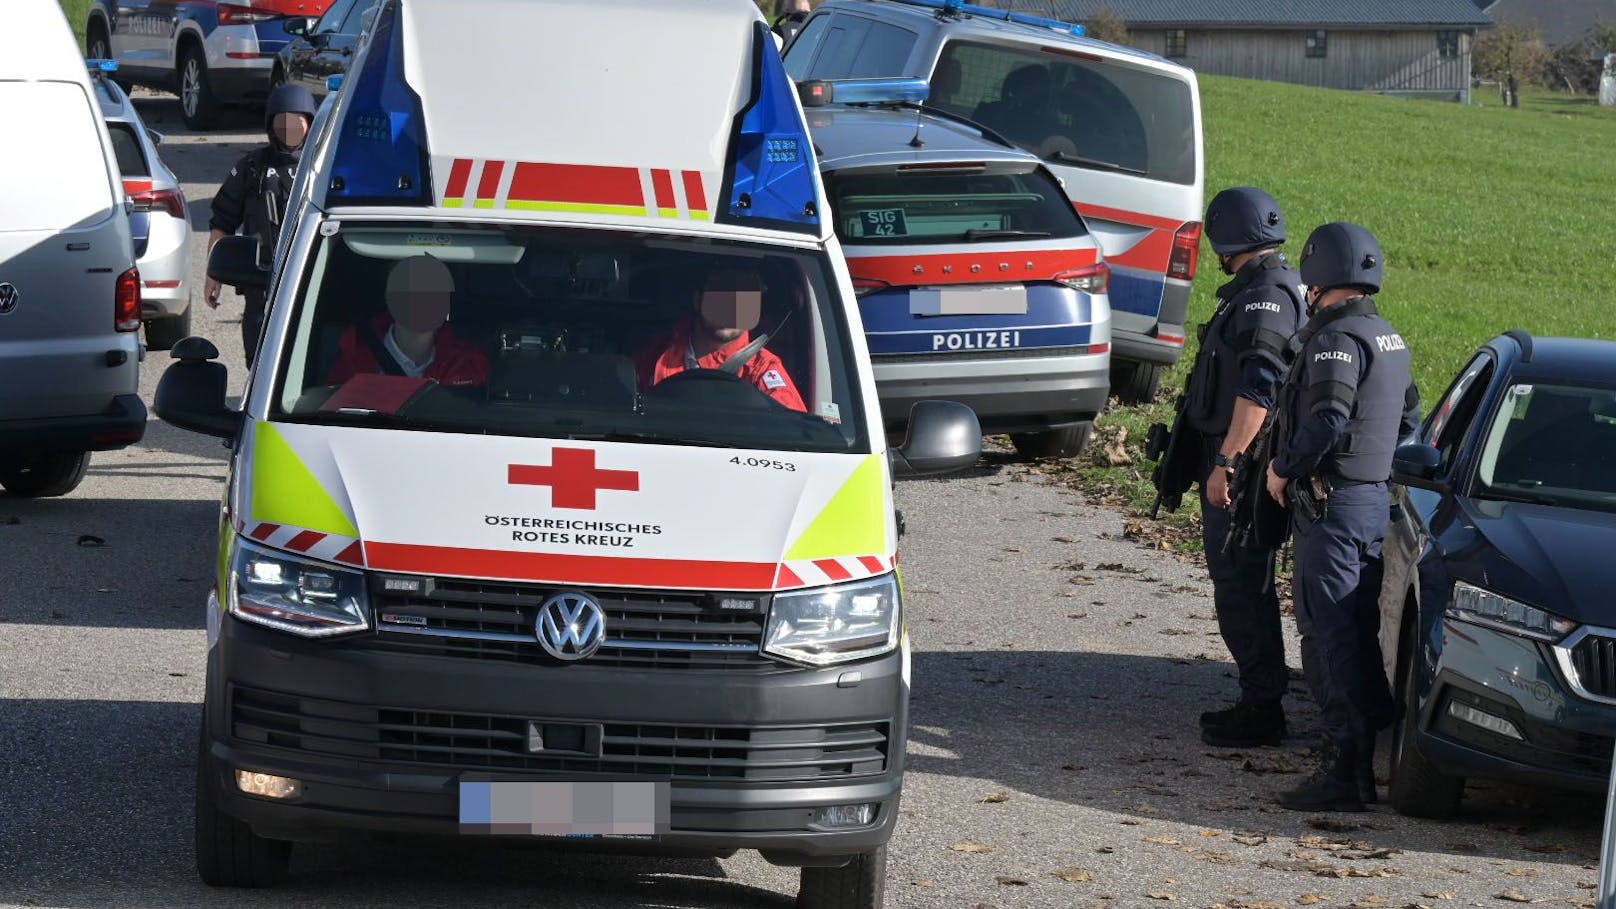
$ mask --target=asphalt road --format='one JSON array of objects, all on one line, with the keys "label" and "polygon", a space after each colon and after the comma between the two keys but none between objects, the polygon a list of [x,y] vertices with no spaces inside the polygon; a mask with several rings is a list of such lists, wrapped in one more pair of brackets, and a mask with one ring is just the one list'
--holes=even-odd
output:
[{"label": "asphalt road", "polygon": [[[1300,692],[1291,702],[1294,737],[1285,747],[1241,753],[1208,749],[1197,738],[1194,715],[1232,694],[1231,666],[1216,635],[1208,586],[1200,569],[1122,538],[1122,519],[1001,459],[955,479],[901,483],[909,623],[915,645],[912,737],[902,819],[891,849],[889,907],[1277,906],[1501,906],[1520,901],[1592,906],[1601,806],[1596,798],[1473,786],[1460,822],[1412,822],[1387,810],[1325,818],[1282,812],[1272,800],[1305,766],[1313,713]],[[153,420],[141,445],[96,456],[84,485],[68,498],[35,502],[0,497],[0,906],[323,906],[790,907],[796,874],[746,853],[724,861],[675,861],[562,853],[504,840],[411,841],[298,847],[289,884],[273,892],[210,891],[194,875],[190,846],[193,756],[204,659],[204,614],[215,511],[226,474],[223,447]],[[182,178],[199,228],[218,180],[256,138],[251,116],[220,133],[187,135],[171,97],[145,94],[138,103],[149,124],[171,137],[160,151]],[[239,299],[228,295],[219,311],[198,310],[194,329],[217,342],[240,390]],[[147,402],[168,357],[155,354],[142,367]],[[199,298],[203,232],[196,236]]]}]

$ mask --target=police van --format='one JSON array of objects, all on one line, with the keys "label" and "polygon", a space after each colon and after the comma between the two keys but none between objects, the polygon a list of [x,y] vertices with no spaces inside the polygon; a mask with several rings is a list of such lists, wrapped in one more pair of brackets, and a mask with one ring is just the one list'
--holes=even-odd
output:
[{"label": "police van", "polygon": [[[268,283],[270,314],[240,410],[225,405],[226,369],[205,339],[182,340],[155,396],[163,420],[226,439],[234,452],[220,516],[197,790],[197,867],[211,885],[263,886],[284,875],[291,843],[347,831],[524,837],[559,843],[724,856],[744,847],[801,872],[801,907],[878,906],[902,782],[910,679],[891,482],[898,472],[941,473],[975,462],[981,431],[967,407],[939,401],[916,405],[906,446],[888,450],[854,293],[830,222],[800,104],[765,24],[749,0],[670,5],[661,0],[386,0],[348,75],[315,123],[272,271],[259,273],[252,238],[224,238],[211,254],[209,272],[229,284]],[[473,29],[486,67],[463,66]]]},{"label": "police van", "polygon": [[1067,195],[1098,238],[1112,272],[1109,293],[1113,317],[1112,391],[1128,403],[1152,399],[1164,371],[1182,355],[1191,285],[1198,263],[1204,184],[1202,125],[1197,81],[1193,70],[1155,55],[1084,37],[1079,25],[950,0],[831,0],[817,9],[785,52],[787,71],[797,80],[915,77],[931,83],[930,105],[985,125],[1042,158],[1064,182]]}]

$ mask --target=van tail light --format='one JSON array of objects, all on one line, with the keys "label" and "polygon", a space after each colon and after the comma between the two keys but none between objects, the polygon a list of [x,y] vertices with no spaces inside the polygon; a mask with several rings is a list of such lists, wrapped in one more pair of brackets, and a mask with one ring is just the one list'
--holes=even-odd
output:
[{"label": "van tail light", "polygon": [[116,283],[115,300],[115,330],[119,332],[135,332],[141,327],[141,285],[138,269],[130,268],[119,276]]},{"label": "van tail light", "polygon": [[878,279],[855,277],[850,278],[856,296],[861,297],[888,289],[892,286],[889,282]]},{"label": "van tail light", "polygon": [[133,203],[135,211],[161,211],[179,220],[188,221],[187,204],[182,192],[177,189],[151,189],[130,193],[129,197]]},{"label": "van tail light", "polygon": [[1175,233],[1167,273],[1168,277],[1186,280],[1193,280],[1197,269],[1199,248],[1202,230],[1201,222],[1186,222]]},{"label": "van tail light", "polygon": [[1075,290],[1093,294],[1105,292],[1108,286],[1111,271],[1108,265],[1102,261],[1081,268],[1060,272],[1052,279]]},{"label": "van tail light", "polygon": [[250,25],[275,19],[282,18],[282,14],[276,10],[256,8],[249,4],[220,2],[217,6],[218,25]]}]

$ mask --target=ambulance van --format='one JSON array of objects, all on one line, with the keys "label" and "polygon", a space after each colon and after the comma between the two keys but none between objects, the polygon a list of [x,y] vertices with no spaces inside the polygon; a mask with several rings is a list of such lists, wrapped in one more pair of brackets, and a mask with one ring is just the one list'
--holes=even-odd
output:
[{"label": "ambulance van", "polygon": [[[723,856],[744,848],[801,871],[799,907],[879,907],[904,770],[909,673],[892,483],[898,473],[942,473],[974,463],[982,446],[976,417],[958,403],[919,402],[905,446],[888,450],[854,292],[831,224],[799,102],[766,27],[750,0],[535,0],[386,0],[347,77],[317,118],[272,271],[259,273],[252,238],[226,238],[212,251],[209,273],[232,285],[266,285],[273,304],[239,410],[226,406],[226,371],[206,339],[182,340],[156,394],[155,411],[169,423],[226,438],[232,452],[208,620],[207,682],[199,751],[195,830],[198,871],[210,885],[267,886],[285,874],[291,843],[350,833],[489,835],[599,848]],[[463,48],[476,44],[483,66],[466,67]]]}]

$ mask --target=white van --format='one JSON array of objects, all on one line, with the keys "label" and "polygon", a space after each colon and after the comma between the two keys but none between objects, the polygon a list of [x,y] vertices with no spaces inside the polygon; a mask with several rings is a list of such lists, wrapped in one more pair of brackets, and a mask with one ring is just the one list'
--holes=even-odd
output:
[{"label": "white van", "polygon": [[84,476],[92,451],[122,448],[142,438],[147,412],[137,393],[142,302],[123,187],[110,137],[99,111],[83,59],[57,0],[14,0],[5,5],[5,27],[0,29],[0,112],[11,129],[0,147],[0,326],[0,484],[12,496],[58,496],[72,491]]},{"label": "white van", "polygon": [[1182,355],[1192,279],[1198,264],[1204,185],[1201,112],[1196,75],[1187,67],[1147,53],[1081,36],[1081,28],[1054,20],[946,0],[832,0],[819,7],[784,52],[788,74],[801,81],[913,76],[930,81],[928,105],[983,125],[1037,155],[1063,180],[1066,193],[1100,243],[1111,271],[1109,297],[1112,313],[1112,392],[1128,404],[1153,398],[1163,372]]},{"label": "white van", "polygon": [[[671,4],[661,0],[386,0],[343,83],[316,120],[269,283],[270,314],[240,412],[225,408],[225,368],[205,339],[181,341],[154,403],[163,420],[230,439],[233,450],[211,607],[196,819],[198,871],[210,885],[267,885],[286,871],[289,843],[347,831],[536,837],[555,843],[726,855],[744,847],[800,872],[803,909],[877,908],[903,781],[909,679],[891,482],[897,471],[944,472],[976,461],[981,431],[968,407],[918,402],[905,448],[888,450],[856,300],[826,206],[800,106],[765,24],[750,0]],[[210,256],[209,274],[236,285],[263,283],[252,238],[224,238]]]}]

